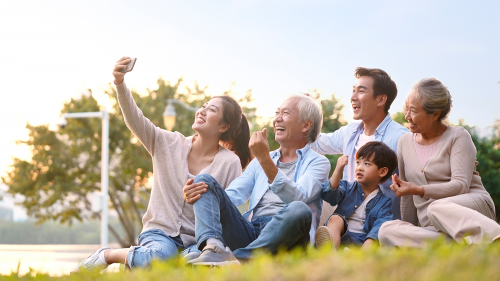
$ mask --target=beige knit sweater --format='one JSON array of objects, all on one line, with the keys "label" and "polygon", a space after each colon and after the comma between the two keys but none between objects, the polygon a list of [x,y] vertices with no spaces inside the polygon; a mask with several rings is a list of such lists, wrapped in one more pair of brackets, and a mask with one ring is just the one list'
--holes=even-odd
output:
[{"label": "beige knit sweater", "polygon": [[[180,235],[185,247],[196,243],[194,223],[195,219],[193,206],[185,202],[182,189],[188,178],[189,173],[188,169],[187,158],[192,146],[192,137],[185,137],[181,133],[167,131],[155,126],[150,120],[146,118],[136,104],[129,90],[124,83],[117,85],[118,99],[126,124],[152,156],[153,164],[153,184],[147,210],[142,220],[143,226],[143,232],[152,229],[159,229],[169,236],[174,237]],[[241,175],[242,169],[238,156],[229,150],[219,146],[219,150],[212,163],[200,172],[212,175],[224,189],[236,178]]]},{"label": "beige knit sweater", "polygon": [[489,194],[483,186],[479,174],[476,170],[477,163],[476,156],[476,149],[473,143],[470,135],[463,127],[455,126],[449,126],[440,139],[436,150],[432,156],[430,156],[422,168],[415,151],[411,132],[402,136],[398,142],[398,164],[400,176],[402,180],[410,182],[416,185],[424,187],[425,193],[423,197],[416,195],[411,195],[403,196],[401,200],[401,210],[402,220],[425,227],[431,224],[427,215],[427,209],[430,203],[439,199],[466,193],[477,193],[482,194],[489,207],[494,209],[494,204]]}]

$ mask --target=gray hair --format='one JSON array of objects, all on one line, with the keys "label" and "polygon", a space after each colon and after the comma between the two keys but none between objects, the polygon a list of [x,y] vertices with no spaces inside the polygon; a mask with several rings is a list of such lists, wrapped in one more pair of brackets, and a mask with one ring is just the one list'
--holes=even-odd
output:
[{"label": "gray hair", "polygon": [[307,133],[306,138],[309,144],[316,141],[320,134],[323,122],[323,113],[321,104],[309,96],[302,94],[291,94],[287,95],[285,100],[290,99],[299,99],[297,106],[299,113],[299,122],[303,122],[309,120],[313,122],[312,126]]},{"label": "gray hair", "polygon": [[429,115],[433,114],[439,110],[442,111],[437,121],[440,121],[446,118],[450,112],[452,105],[452,99],[451,95],[446,86],[442,84],[442,82],[435,78],[424,78],[413,85],[412,89],[422,101],[422,109]]}]

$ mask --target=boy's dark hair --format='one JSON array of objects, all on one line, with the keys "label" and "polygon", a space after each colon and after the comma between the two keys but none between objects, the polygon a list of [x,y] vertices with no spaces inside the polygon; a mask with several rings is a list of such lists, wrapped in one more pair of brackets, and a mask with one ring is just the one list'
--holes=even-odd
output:
[{"label": "boy's dark hair", "polygon": [[357,67],[355,70],[355,77],[359,78],[363,76],[368,76],[374,78],[373,89],[374,90],[373,99],[380,95],[387,95],[387,100],[384,106],[385,113],[388,113],[391,105],[395,99],[397,95],[397,88],[396,84],[387,73],[383,70],[375,68],[371,68]]},{"label": "boy's dark hair", "polygon": [[360,158],[369,160],[373,156],[372,162],[379,168],[388,167],[388,173],[380,180],[380,184],[386,181],[390,177],[397,166],[397,157],[394,151],[382,142],[376,141],[372,141],[374,142],[369,142],[364,145],[357,151],[356,155],[356,159],[360,159]]}]

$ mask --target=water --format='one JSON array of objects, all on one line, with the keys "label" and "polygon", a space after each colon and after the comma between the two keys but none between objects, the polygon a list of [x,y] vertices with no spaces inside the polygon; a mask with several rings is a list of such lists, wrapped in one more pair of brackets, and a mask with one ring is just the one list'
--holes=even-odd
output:
[{"label": "water", "polygon": [[[0,244],[0,275],[10,274],[12,272],[19,272],[20,275],[25,275],[31,268],[37,272],[43,273],[47,273],[52,276],[59,276],[69,274],[79,262],[86,258],[100,247],[99,245],[14,245]],[[119,270],[119,264],[113,264],[107,269],[114,272]],[[109,245],[115,249],[119,245]]]}]

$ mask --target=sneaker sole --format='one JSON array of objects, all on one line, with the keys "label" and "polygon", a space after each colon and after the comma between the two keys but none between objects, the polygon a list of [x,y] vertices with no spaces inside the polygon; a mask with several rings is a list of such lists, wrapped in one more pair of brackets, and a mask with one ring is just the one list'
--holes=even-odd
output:
[{"label": "sneaker sole", "polygon": [[334,243],[333,242],[332,236],[327,228],[323,226],[323,227],[318,228],[318,229],[315,235],[315,242],[316,246],[318,249],[329,243],[330,244]]}]

